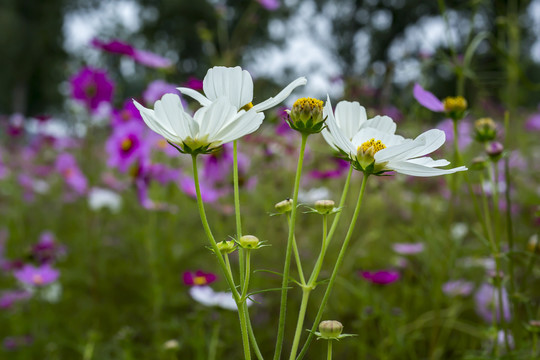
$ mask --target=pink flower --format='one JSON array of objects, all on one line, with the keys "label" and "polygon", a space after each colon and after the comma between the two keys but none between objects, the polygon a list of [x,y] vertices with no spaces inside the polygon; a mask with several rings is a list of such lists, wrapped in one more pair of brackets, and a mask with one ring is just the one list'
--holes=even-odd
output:
[{"label": "pink flower", "polygon": [[34,286],[44,286],[54,282],[57,280],[60,274],[58,270],[52,268],[50,264],[46,264],[36,267],[27,264],[21,269],[13,272],[14,276],[22,283]]},{"label": "pink flower", "polygon": [[397,253],[403,255],[410,255],[417,254],[423,252],[424,248],[424,244],[422,243],[396,243],[392,245],[393,250]]},{"label": "pink flower", "polygon": [[273,11],[277,10],[280,6],[280,4],[279,0],[257,0],[257,1],[261,6],[267,10],[272,11]]},{"label": "pink flower", "polygon": [[81,102],[92,112],[96,112],[102,103],[109,104],[111,101],[113,96],[114,84],[107,74],[105,70],[90,68],[92,67],[85,67],[78,72],[78,73],[71,77],[70,81],[71,87],[71,94],[72,98]]},{"label": "pink flower", "polygon": [[162,80],[155,80],[148,85],[146,89],[143,93],[143,97],[144,101],[148,104],[153,104],[163,96],[164,94],[171,93],[178,95],[179,93],[176,86],[172,84],[166,82]]},{"label": "pink flower", "polygon": [[467,296],[471,294],[474,288],[474,284],[471,282],[463,280],[456,280],[454,281],[449,281],[443,284],[442,290],[444,294],[451,297],[460,296]]},{"label": "pink flower", "polygon": [[131,57],[135,61],[143,65],[153,68],[166,68],[171,66],[172,64],[171,60],[160,56],[151,52],[143,50],[139,50],[129,44],[119,40],[112,40],[108,42],[103,42],[98,39],[92,39],[91,44],[95,47],[110,53],[124,55]]},{"label": "pink flower", "polygon": [[380,271],[364,271],[360,272],[361,276],[365,279],[374,284],[386,285],[398,281],[401,277],[399,272],[394,270],[382,270]]},{"label": "pink flower", "polygon": [[424,89],[416,82],[413,89],[413,94],[416,100],[423,106],[432,111],[437,112],[444,112],[444,106],[441,100],[438,99],[435,95],[428,91]]},{"label": "pink flower", "polygon": [[192,76],[190,76],[186,82],[182,84],[183,87],[187,87],[197,91],[202,91],[203,89],[203,81],[199,79]]},{"label": "pink flower", "polygon": [[214,273],[206,273],[200,270],[195,272],[187,271],[183,273],[183,281],[185,285],[190,286],[203,286],[208,285],[216,281],[217,277]]},{"label": "pink flower", "polygon": [[0,297],[0,308],[5,309],[10,308],[14,303],[25,300],[31,298],[32,294],[31,292],[23,290],[14,290],[12,291],[7,291],[2,293]]},{"label": "pink flower", "polygon": [[56,169],[63,177],[67,185],[78,194],[81,195],[85,193],[87,189],[87,180],[86,178],[79,168],[75,159],[71,154],[67,153],[63,153],[57,156],[55,165]]},{"label": "pink flower", "polygon": [[105,147],[109,157],[107,163],[108,167],[117,168],[122,172],[126,172],[133,163],[146,160],[150,154],[150,150],[144,139],[145,129],[142,122],[131,122],[121,126],[116,127],[106,143]]}]

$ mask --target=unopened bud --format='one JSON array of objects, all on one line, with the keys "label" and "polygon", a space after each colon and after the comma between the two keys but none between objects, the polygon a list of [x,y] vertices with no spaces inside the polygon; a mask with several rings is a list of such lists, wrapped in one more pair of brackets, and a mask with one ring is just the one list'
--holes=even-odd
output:
[{"label": "unopened bud", "polygon": [[319,325],[319,331],[321,335],[322,338],[329,339],[337,339],[341,334],[343,330],[343,326],[339,321],[333,320],[324,320],[326,321],[322,321]]},{"label": "unopened bud", "polygon": [[256,249],[260,242],[258,238],[252,235],[245,235],[240,238],[238,242],[240,246],[246,249]]},{"label": "unopened bud", "polygon": [[443,100],[444,110],[454,121],[462,119],[465,114],[468,105],[466,99],[461,96],[454,97],[448,97]]},{"label": "unopened bud", "polygon": [[481,171],[485,169],[487,160],[485,157],[481,156],[477,157],[476,157],[473,159],[469,168],[472,170]]},{"label": "unopened bud", "polygon": [[497,127],[494,121],[490,118],[481,118],[475,121],[475,132],[474,136],[477,141],[482,142],[486,142],[491,141],[495,139],[497,134]]},{"label": "unopened bud", "polygon": [[275,205],[275,209],[279,212],[282,213],[286,213],[291,211],[292,210],[293,200],[289,198],[279,202]]},{"label": "unopened bud", "polygon": [[303,133],[311,134],[320,132],[324,127],[325,118],[323,116],[323,101],[312,98],[300,98],[293,104],[292,110],[288,111],[288,122],[291,128]]},{"label": "unopened bud", "polygon": [[317,212],[323,215],[328,214],[334,209],[335,203],[334,201],[330,200],[319,200],[315,202],[315,208]]},{"label": "unopened bud", "polygon": [[486,152],[490,157],[492,159],[498,159],[501,155],[504,149],[504,147],[501,143],[496,141],[492,141],[486,145]]},{"label": "unopened bud", "polygon": [[217,243],[217,246],[219,250],[222,254],[228,254],[234,252],[236,248],[236,245],[234,241],[228,241],[224,240],[222,241]]}]

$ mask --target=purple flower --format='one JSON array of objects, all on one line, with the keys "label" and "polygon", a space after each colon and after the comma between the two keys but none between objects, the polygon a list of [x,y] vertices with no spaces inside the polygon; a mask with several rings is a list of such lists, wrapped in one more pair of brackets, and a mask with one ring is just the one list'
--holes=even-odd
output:
[{"label": "purple flower", "polygon": [[15,303],[21,301],[26,300],[32,297],[32,293],[28,291],[22,290],[14,290],[12,291],[7,291],[2,293],[0,297],[0,308],[4,309],[8,309],[9,308]]},{"label": "purple flower", "polygon": [[66,251],[64,247],[58,244],[55,240],[54,234],[50,232],[46,231],[46,232],[41,233],[39,241],[32,247],[32,253],[33,257],[38,263],[43,264],[52,262],[58,258],[64,255]]},{"label": "purple flower", "polygon": [[152,131],[146,133],[146,140],[150,145],[150,147],[164,153],[165,154],[170,157],[177,157],[179,153],[177,149],[173,146],[168,143],[167,140],[160,135]]},{"label": "purple flower", "polygon": [[108,167],[117,168],[122,172],[126,172],[133,163],[142,161],[149,157],[149,145],[144,141],[145,129],[142,122],[131,122],[120,126],[116,127],[106,143],[105,147],[109,157],[107,163]]},{"label": "purple flower", "polygon": [[[500,317],[499,298],[497,288],[492,285],[484,282],[474,295],[475,303],[475,308],[478,315],[487,323],[493,323],[493,313],[495,310],[495,318],[497,322],[500,322]],[[511,317],[509,302],[506,290],[503,287],[502,292],[503,316],[506,321],[510,321]]]},{"label": "purple flower", "polygon": [[[459,134],[458,143],[458,147],[462,150],[471,144],[473,140],[471,135],[473,128],[471,124],[467,121],[458,121],[458,136]],[[445,132],[447,144],[452,144],[454,138],[453,121],[450,119],[445,119],[437,125],[437,128]]]},{"label": "purple flower", "polygon": [[[201,179],[200,183],[201,197],[204,202],[212,203],[218,200],[224,193],[215,188]],[[193,198],[196,198],[196,190],[194,181],[191,176],[182,176],[180,180],[180,189],[187,195]]]},{"label": "purple flower", "polygon": [[91,44],[95,47],[110,53],[124,55],[128,56],[137,62],[143,65],[154,68],[166,68],[171,66],[172,62],[168,59],[162,57],[149,51],[139,50],[135,48],[131,45],[122,41],[114,39],[108,42],[103,42],[98,39],[93,39]]},{"label": "purple flower", "polygon": [[4,338],[3,343],[3,347],[8,351],[13,351],[22,346],[27,346],[32,344],[33,343],[33,339],[31,336],[27,335],[25,336],[12,336]]},{"label": "purple flower", "polygon": [[267,10],[272,11],[273,11],[277,10],[280,6],[280,4],[279,0],[257,0],[257,1],[261,6]]},{"label": "purple flower", "polygon": [[423,252],[424,248],[424,244],[422,243],[396,243],[392,245],[393,250],[397,253],[403,255],[410,255],[417,254]]},{"label": "purple flower", "polygon": [[529,131],[540,131],[540,114],[537,113],[529,117],[525,124],[525,129]]},{"label": "purple flower", "polygon": [[63,153],[57,156],[55,165],[56,169],[63,177],[67,185],[78,194],[81,195],[85,193],[87,189],[87,180],[80,170],[77,164],[75,158],[71,154],[67,153]]},{"label": "purple flower", "polygon": [[138,120],[143,121],[139,111],[135,106],[132,100],[125,100],[122,110],[114,110],[112,120],[112,126],[115,127],[123,125],[134,120]]},{"label": "purple flower", "polygon": [[91,45],[97,48],[110,53],[114,54],[118,54],[131,56],[135,53],[135,49],[131,45],[116,39],[108,42],[103,42],[95,37],[91,42]]},{"label": "purple flower", "polygon": [[333,157],[332,160],[335,164],[334,168],[330,170],[314,170],[310,172],[309,176],[314,179],[322,179],[339,178],[348,172],[350,166],[348,162],[340,158]]},{"label": "purple flower", "polygon": [[203,81],[199,79],[192,76],[190,76],[186,82],[182,84],[183,87],[187,87],[193,89],[193,90],[202,91],[203,89]]},{"label": "purple flower", "polygon": [[24,127],[25,119],[23,115],[19,113],[15,113],[9,117],[9,120],[7,128],[7,133],[12,137],[16,137],[20,135],[24,132]]},{"label": "purple flower", "polygon": [[26,264],[23,268],[19,270],[15,270],[13,273],[16,279],[20,281],[21,283],[34,286],[44,286],[54,282],[57,280],[60,274],[58,270],[52,268],[50,264],[46,264],[36,267]]},{"label": "purple flower", "polygon": [[200,270],[195,272],[187,271],[183,273],[183,281],[185,285],[190,286],[203,286],[208,285],[216,281],[217,277],[214,273],[206,273]]},{"label": "purple flower", "polygon": [[109,104],[112,99],[114,87],[114,84],[107,74],[105,70],[90,68],[92,67],[85,67],[78,72],[78,73],[71,77],[70,81],[71,85],[71,94],[73,98],[83,103],[90,111],[95,112],[102,103]]},{"label": "purple flower", "polygon": [[393,270],[383,270],[379,271],[361,271],[360,274],[363,278],[374,284],[386,285],[398,281],[400,278],[400,272]]},{"label": "purple flower", "polygon": [[135,61],[139,63],[148,67],[155,68],[167,68],[172,66],[172,61],[166,58],[160,56],[151,52],[142,50],[136,50],[132,57]]},{"label": "purple flower", "polygon": [[443,293],[448,296],[452,297],[459,296],[467,296],[471,294],[475,285],[471,282],[463,280],[456,280],[454,281],[449,281],[442,285],[442,289]]},{"label": "purple flower", "polygon": [[416,82],[413,89],[413,94],[416,100],[423,106],[432,111],[437,112],[443,112],[445,111],[443,103],[436,96],[430,92],[424,89]]},{"label": "purple flower", "polygon": [[148,85],[146,89],[143,93],[143,97],[144,101],[148,104],[154,104],[154,102],[160,99],[164,94],[169,93],[173,93],[177,95],[180,94],[176,86],[172,84],[166,82],[162,80],[155,80]]}]

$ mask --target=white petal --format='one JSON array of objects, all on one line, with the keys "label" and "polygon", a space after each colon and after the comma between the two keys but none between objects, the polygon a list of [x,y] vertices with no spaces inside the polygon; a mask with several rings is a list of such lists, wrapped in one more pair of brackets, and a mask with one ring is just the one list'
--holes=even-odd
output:
[{"label": "white petal", "polygon": [[408,158],[411,151],[415,151],[416,149],[425,145],[425,140],[421,139],[417,141],[413,141],[408,139],[398,145],[391,146],[377,152],[374,156],[375,159],[378,163],[390,161],[400,161]]},{"label": "white petal", "polygon": [[455,168],[449,169],[440,169],[421,165],[409,162],[410,161],[401,161],[393,163],[391,162],[386,165],[386,167],[400,173],[407,175],[425,177],[436,176],[450,174],[460,171],[464,171],[468,169],[463,166]]},{"label": "white petal", "polygon": [[192,121],[190,116],[185,113],[179,96],[175,94],[164,94],[160,101],[156,101],[155,106],[155,114],[158,119],[167,119],[173,131],[179,138],[184,139],[192,135],[190,131],[189,121]]},{"label": "white petal", "polygon": [[237,113],[237,108],[230,103],[227,97],[221,97],[215,101],[208,107],[199,109],[199,113],[202,109],[204,113],[202,117],[198,115],[200,127],[200,136],[208,135],[212,139],[222,128],[230,119],[235,117]]},{"label": "white petal", "polygon": [[299,86],[305,85],[307,83],[307,79],[304,77],[300,77],[295,80],[288,85],[280,92],[274,97],[269,98],[263,102],[256,105],[254,107],[257,112],[263,111],[273,107],[277,105],[283,101],[288,97],[289,97],[293,90]]},{"label": "white petal", "polygon": [[337,104],[335,111],[335,116],[336,120],[344,135],[350,140],[358,132],[362,125],[366,122],[367,118],[366,112],[365,108],[357,102],[342,101]]},{"label": "white petal", "polygon": [[176,88],[183,94],[189,96],[200,103],[203,106],[207,106],[211,104],[211,101],[199,92],[192,89],[191,88],[179,87],[180,88]]},{"label": "white petal", "polygon": [[181,139],[176,135],[175,130],[171,128],[170,124],[167,119],[160,119],[156,118],[155,111],[146,108],[137,102],[138,101],[133,100],[134,104],[137,108],[141,114],[143,120],[151,130],[164,137],[169,141],[176,143],[180,143]]},{"label": "white petal", "polygon": [[213,101],[223,96],[227,97],[231,103],[239,109],[252,101],[253,97],[253,82],[251,76],[246,70],[242,70],[239,66],[232,68],[218,66],[209,69],[203,81],[203,88],[205,93],[209,100]]},{"label": "white petal", "polygon": [[418,139],[425,139],[425,146],[414,151],[409,154],[409,158],[413,158],[423,156],[428,154],[438,149],[444,144],[445,140],[445,134],[442,130],[436,129],[432,129],[423,133],[416,138],[415,141]]},{"label": "white petal", "polygon": [[[336,147],[351,156],[356,153],[356,149],[351,142],[343,133],[339,127],[334,116],[329,96],[327,96],[327,101],[325,105],[325,112],[327,116],[326,124],[331,135],[331,140]],[[324,139],[328,141],[327,137]]]},{"label": "white petal", "polygon": [[406,161],[408,162],[430,167],[435,167],[446,166],[450,164],[450,162],[444,159],[436,160],[435,160],[430,157],[419,157],[421,158],[410,159]]},{"label": "white petal", "polygon": [[395,123],[390,117],[386,116],[380,116],[378,115],[373,118],[368,120],[364,123],[362,127],[367,127],[374,128],[382,132],[388,133],[390,134],[394,134],[396,129],[396,125]]},{"label": "white petal", "polygon": [[388,148],[383,150],[386,151],[389,147],[393,147],[401,144],[406,141],[403,137],[396,135],[380,131],[375,128],[368,127],[364,127],[353,136],[352,143],[355,148],[372,139],[379,140]]},{"label": "white petal", "polygon": [[239,113],[239,117],[232,121],[221,129],[216,135],[215,133],[215,138],[211,139],[216,141],[219,140],[223,143],[226,143],[235,140],[248,134],[252,133],[258,129],[262,123],[264,119],[264,113],[258,113],[252,108],[247,112],[243,113]]},{"label": "white petal", "polygon": [[206,306],[213,306],[217,305],[216,300],[216,294],[212,288],[208,286],[194,286],[190,288],[189,292],[192,298],[198,302]]}]

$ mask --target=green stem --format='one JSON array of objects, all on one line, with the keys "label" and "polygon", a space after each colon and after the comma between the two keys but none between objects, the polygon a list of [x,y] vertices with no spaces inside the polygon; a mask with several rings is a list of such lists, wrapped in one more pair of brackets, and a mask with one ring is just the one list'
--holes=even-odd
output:
[{"label": "green stem", "polygon": [[[238,163],[238,145],[236,139],[233,143],[233,177],[234,199],[235,212],[237,240],[239,240],[242,236],[241,213],[240,209],[239,188]],[[240,282],[240,284],[244,284],[245,268],[245,251],[242,247],[239,250]]]},{"label": "green stem", "polygon": [[[302,267],[298,249],[295,236],[293,236],[293,250],[297,267],[297,270],[299,274],[300,282],[302,285],[306,285],[305,278]],[[287,214],[287,220],[289,226],[290,224],[290,217],[288,213]]]},{"label": "green stem", "polygon": [[247,322],[249,334],[249,336],[251,343],[253,349],[258,360],[264,360],[255,337],[250,318],[249,312],[249,308],[246,306],[244,310]]},{"label": "green stem", "polygon": [[299,344],[303,330],[303,323],[304,321],[310,294],[312,288],[304,287],[302,297],[297,324],[294,337],[290,355],[289,359],[294,360],[296,356]]},{"label": "green stem", "polygon": [[208,360],[215,360],[216,358],[217,349],[219,341],[219,335],[220,331],[221,323],[220,321],[217,321],[214,325],[211,338],[210,340],[209,349]]},{"label": "green stem", "polygon": [[294,240],[294,232],[296,219],[298,199],[298,194],[302,169],[304,154],[308,136],[308,134],[302,134],[301,146],[300,151],[296,173],[293,196],[293,200],[287,245],[286,255],[283,273],[281,296],[280,312],[277,338],[274,356],[274,360],[280,359],[283,343],[286,315],[286,311],[289,275],[290,266],[292,251]]},{"label": "green stem", "polygon": [[194,180],[196,191],[198,208],[203,227],[212,249],[218,260],[218,263],[225,276],[227,283],[231,290],[234,299],[237,304],[239,314],[242,337],[244,349],[244,355],[246,360],[251,359],[249,341],[246,320],[242,310],[243,306],[245,306],[245,301],[240,303],[240,296],[236,288],[230,269],[230,263],[228,267],[219,249],[209,226],[204,207],[201,195],[198,175],[197,160],[196,155],[192,155],[192,160],[194,176]]},{"label": "green stem", "polygon": [[246,254],[245,261],[246,259],[245,268],[245,277],[242,291],[241,300],[241,301],[245,301],[246,299],[247,294],[249,285],[250,275],[250,259],[251,251],[250,249],[246,249]]},{"label": "green stem", "polygon": [[326,251],[328,247],[327,228],[327,215],[323,215],[323,239],[320,256],[321,261],[317,263],[315,267],[311,277],[310,276],[310,281],[308,285],[314,286],[317,280],[319,275],[322,268],[323,261],[326,254]]},{"label": "green stem", "polygon": [[315,332],[320,321],[334,284],[348,247],[349,242],[352,237],[357,219],[359,215],[368,177],[370,176],[364,173],[364,177],[363,177],[360,191],[356,207],[344,241],[339,254],[326,290],[310,333],[300,353],[297,358],[297,360],[302,359],[305,355],[312,340]]},{"label": "green stem", "polygon": [[327,356],[327,360],[331,360],[332,358],[332,348],[333,340],[328,340],[328,345]]}]

